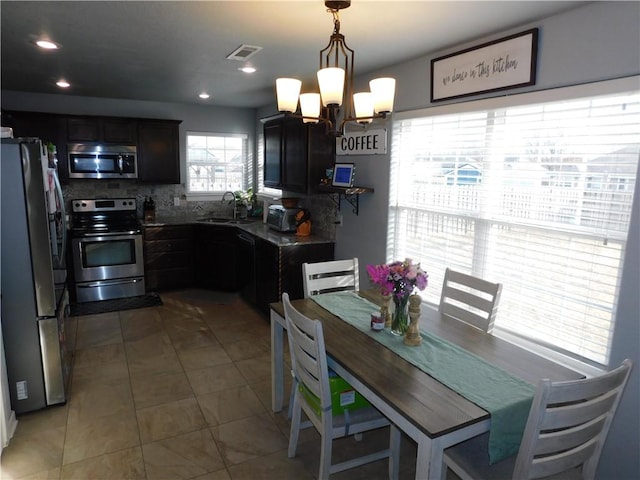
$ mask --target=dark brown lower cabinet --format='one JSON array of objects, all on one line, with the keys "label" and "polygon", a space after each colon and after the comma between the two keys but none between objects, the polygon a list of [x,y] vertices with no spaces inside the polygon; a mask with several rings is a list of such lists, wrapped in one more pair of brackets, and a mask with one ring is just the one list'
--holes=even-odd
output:
[{"label": "dark brown lower cabinet", "polygon": [[147,291],[191,287],[194,282],[194,227],[190,225],[167,225],[169,226],[145,227],[144,231],[145,281]]},{"label": "dark brown lower cabinet", "polygon": [[212,225],[167,225],[161,226],[145,227],[145,272],[147,291],[194,287],[224,291],[240,291],[246,299],[268,314],[270,303],[279,301],[283,292],[288,292],[292,299],[303,298],[302,263],[329,261],[334,259],[334,242],[291,245],[279,245],[242,231],[242,237],[250,237],[253,241],[240,241],[238,229],[230,226]]},{"label": "dark brown lower cabinet", "polygon": [[281,300],[282,293],[287,292],[292,299],[303,298],[302,263],[309,263],[334,260],[334,243],[323,243],[279,246],[256,237],[255,269],[256,273],[256,306],[267,314],[269,310],[269,304]]},{"label": "dark brown lower cabinet", "polygon": [[239,268],[238,247],[236,229],[232,227],[209,225],[196,225],[195,249],[196,283],[199,287],[225,291],[236,291],[240,289],[242,273]]}]

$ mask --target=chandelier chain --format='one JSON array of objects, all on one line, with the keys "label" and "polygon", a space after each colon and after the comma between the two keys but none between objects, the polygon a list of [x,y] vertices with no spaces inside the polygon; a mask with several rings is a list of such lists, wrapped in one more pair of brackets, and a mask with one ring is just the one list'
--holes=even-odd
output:
[{"label": "chandelier chain", "polygon": [[339,34],[340,30],[340,25],[339,10],[337,9],[328,8],[327,11],[328,12],[332,14],[333,18],[334,25],[334,29],[333,34]]}]

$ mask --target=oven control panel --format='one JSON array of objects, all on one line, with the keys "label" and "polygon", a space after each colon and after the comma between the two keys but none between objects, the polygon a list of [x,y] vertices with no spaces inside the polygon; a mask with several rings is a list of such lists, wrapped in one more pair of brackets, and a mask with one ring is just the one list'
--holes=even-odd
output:
[{"label": "oven control panel", "polygon": [[136,200],[135,198],[115,198],[111,199],[96,199],[72,200],[72,210],[74,213],[85,212],[105,212],[128,211],[135,211],[137,207]]}]

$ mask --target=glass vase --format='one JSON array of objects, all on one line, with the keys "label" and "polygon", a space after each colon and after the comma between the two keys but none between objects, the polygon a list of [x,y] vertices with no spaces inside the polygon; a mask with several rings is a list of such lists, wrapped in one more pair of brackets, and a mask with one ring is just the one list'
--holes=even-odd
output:
[{"label": "glass vase", "polygon": [[404,335],[408,328],[409,323],[408,306],[408,302],[409,296],[407,295],[399,297],[395,295],[393,297],[395,309],[392,316],[391,333],[400,336]]}]

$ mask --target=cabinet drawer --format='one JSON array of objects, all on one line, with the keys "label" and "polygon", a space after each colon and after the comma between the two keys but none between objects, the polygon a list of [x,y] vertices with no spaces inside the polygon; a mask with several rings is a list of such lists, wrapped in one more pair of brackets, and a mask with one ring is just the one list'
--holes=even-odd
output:
[{"label": "cabinet drawer", "polygon": [[173,239],[145,241],[145,250],[147,255],[155,253],[167,252],[188,251],[193,249],[193,239],[177,238]]},{"label": "cabinet drawer", "polygon": [[162,269],[179,267],[182,268],[192,268],[193,256],[189,251],[180,251],[164,252],[146,251],[145,260],[146,269]]},{"label": "cabinet drawer", "polygon": [[144,232],[145,240],[161,240],[179,238],[193,240],[194,236],[193,227],[191,226],[179,225],[181,226],[146,227]]}]

